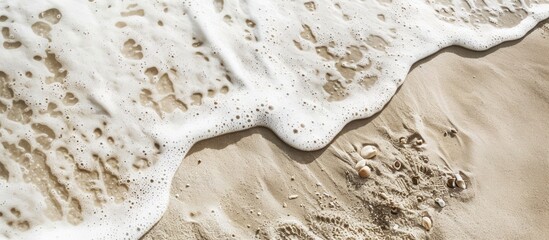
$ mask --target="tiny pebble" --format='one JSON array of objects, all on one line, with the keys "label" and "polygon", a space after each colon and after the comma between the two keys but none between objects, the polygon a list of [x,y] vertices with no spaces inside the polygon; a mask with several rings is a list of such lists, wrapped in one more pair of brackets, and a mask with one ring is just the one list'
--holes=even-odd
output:
[{"label": "tiny pebble", "polygon": [[447,205],[446,204],[444,200],[440,198],[436,198],[435,201],[441,208],[443,208]]}]

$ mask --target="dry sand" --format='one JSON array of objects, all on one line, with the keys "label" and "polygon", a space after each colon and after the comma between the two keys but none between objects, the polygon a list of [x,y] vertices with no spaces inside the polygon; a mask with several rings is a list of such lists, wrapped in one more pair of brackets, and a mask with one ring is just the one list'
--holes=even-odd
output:
[{"label": "dry sand", "polygon": [[[184,159],[173,181],[168,212],[142,239],[241,239],[260,238],[305,239],[423,238],[442,239],[549,239],[549,173],[549,123],[549,26],[547,22],[541,24],[522,40],[506,43],[486,52],[475,52],[455,47],[449,48],[416,64],[401,89],[382,112],[371,118],[350,123],[328,147],[316,152],[303,152],[291,148],[282,142],[268,129],[256,128],[211,139],[196,144]],[[360,179],[353,167],[360,158],[357,153],[364,144],[372,144],[380,149],[379,155],[367,163],[374,171],[369,179]],[[445,181],[459,171],[465,179],[468,189],[448,188]],[[423,216],[433,219],[433,227],[429,232],[420,225]],[[447,204],[442,209],[433,201],[441,197]],[[393,163],[400,160],[403,168],[396,170]],[[454,137],[444,133],[452,129],[458,130]],[[297,199],[288,199],[295,194]]]}]

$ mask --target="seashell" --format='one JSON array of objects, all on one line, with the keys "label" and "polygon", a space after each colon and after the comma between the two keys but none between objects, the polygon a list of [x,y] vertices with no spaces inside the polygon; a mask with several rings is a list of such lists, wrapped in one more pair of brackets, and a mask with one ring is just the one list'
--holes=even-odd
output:
[{"label": "seashell", "polygon": [[417,139],[416,141],[415,139],[415,145],[418,146],[423,144],[425,142],[421,139]]},{"label": "seashell", "polygon": [[370,167],[366,166],[362,167],[358,172],[359,176],[362,178],[366,178],[370,177],[371,173],[371,171]]},{"label": "seashell", "polygon": [[444,208],[446,205],[445,201],[441,198],[436,198],[435,201],[441,208]]},{"label": "seashell", "polygon": [[467,187],[465,182],[459,173],[456,173],[455,176],[456,185],[460,188],[462,189],[466,189]]},{"label": "seashell", "polygon": [[402,164],[399,160],[395,160],[397,161],[394,161],[393,166],[394,169],[398,171],[399,170],[402,168]]},{"label": "seashell", "polygon": [[363,167],[367,165],[366,164],[367,161],[363,159],[364,160],[360,160],[355,166],[355,170],[358,171]]},{"label": "seashell", "polygon": [[377,148],[371,145],[365,145],[360,152],[360,154],[363,158],[368,159],[374,158],[377,154]]},{"label": "seashell", "polygon": [[422,217],[421,224],[428,232],[432,227],[432,221],[429,217],[425,216],[426,217]]},{"label": "seashell", "polygon": [[399,137],[399,142],[402,144],[406,144],[407,141],[405,137],[401,137],[400,139]]},{"label": "seashell", "polygon": [[447,186],[450,188],[454,188],[456,187],[456,183],[455,178],[448,178],[447,182]]},{"label": "seashell", "polygon": [[456,183],[459,188],[463,189],[467,189],[467,188],[466,184],[464,180],[460,180],[458,181],[457,179]]}]

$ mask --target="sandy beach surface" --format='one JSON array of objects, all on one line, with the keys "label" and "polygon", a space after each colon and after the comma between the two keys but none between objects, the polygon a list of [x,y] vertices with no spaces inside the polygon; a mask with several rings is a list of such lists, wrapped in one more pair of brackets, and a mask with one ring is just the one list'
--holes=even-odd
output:
[{"label": "sandy beach surface", "polygon": [[[415,64],[402,87],[383,111],[371,118],[352,122],[326,147],[319,151],[305,152],[293,149],[281,141],[268,129],[257,128],[213,138],[196,144],[183,160],[172,183],[169,208],[162,218],[142,239],[245,239],[258,238],[281,239],[385,239],[389,238],[470,239],[549,239],[549,187],[549,149],[546,144],[549,140],[549,57],[549,22],[540,24],[523,39],[505,43],[486,52],[476,52],[453,46]],[[365,161],[371,172],[368,178],[359,177],[354,165],[363,158],[359,152],[367,145],[375,146],[379,154]],[[451,186],[457,172],[464,180],[465,188]]]},{"label": "sandy beach surface", "polygon": [[122,1],[0,0],[0,218],[0,239],[32,240],[37,239],[379,239],[549,239],[549,123],[549,0],[530,1],[442,0],[305,1],[225,0],[152,1],[140,0]]}]

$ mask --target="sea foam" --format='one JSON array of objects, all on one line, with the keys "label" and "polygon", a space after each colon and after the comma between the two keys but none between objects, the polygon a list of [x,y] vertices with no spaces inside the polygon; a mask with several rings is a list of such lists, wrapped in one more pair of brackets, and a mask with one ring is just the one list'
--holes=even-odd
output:
[{"label": "sea foam", "polygon": [[502,42],[519,38],[549,15],[549,1],[507,0],[406,1],[402,0],[282,1],[251,0],[117,1],[8,0],[0,2],[0,26],[2,34],[0,57],[0,237],[11,239],[135,239],[146,232],[161,216],[167,207],[171,180],[187,151],[197,141],[257,126],[267,126],[291,146],[304,150],[323,148],[350,121],[371,116],[382,109],[403,82],[413,63],[445,47],[457,45],[476,50],[485,50]]}]

